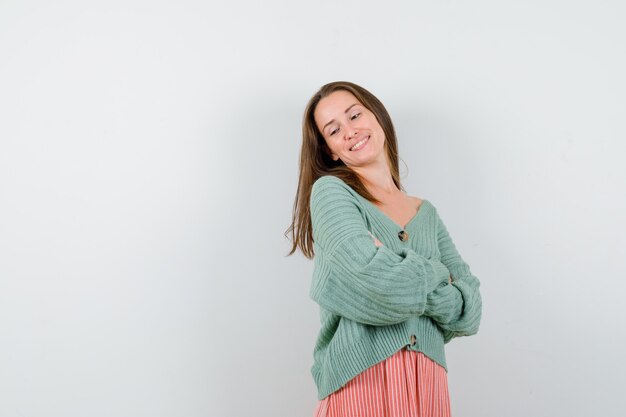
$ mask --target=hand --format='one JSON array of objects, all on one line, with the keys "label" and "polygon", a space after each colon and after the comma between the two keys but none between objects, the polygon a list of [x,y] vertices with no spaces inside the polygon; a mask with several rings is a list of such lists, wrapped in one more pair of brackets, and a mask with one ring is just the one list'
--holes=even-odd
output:
[{"label": "hand", "polygon": [[374,244],[378,247],[384,246],[383,245],[372,233],[368,231],[369,235],[374,239]]}]

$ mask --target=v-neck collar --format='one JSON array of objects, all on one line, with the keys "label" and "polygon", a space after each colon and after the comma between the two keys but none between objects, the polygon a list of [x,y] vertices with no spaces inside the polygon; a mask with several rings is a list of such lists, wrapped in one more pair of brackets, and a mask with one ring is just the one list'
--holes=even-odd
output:
[{"label": "v-neck collar", "polygon": [[405,230],[409,227],[421,217],[421,214],[424,210],[424,205],[430,204],[428,200],[423,199],[419,206],[417,211],[409,221],[403,227],[397,223],[375,205],[364,197],[359,195],[359,196],[371,210],[369,210],[385,220],[396,228],[400,230]]}]

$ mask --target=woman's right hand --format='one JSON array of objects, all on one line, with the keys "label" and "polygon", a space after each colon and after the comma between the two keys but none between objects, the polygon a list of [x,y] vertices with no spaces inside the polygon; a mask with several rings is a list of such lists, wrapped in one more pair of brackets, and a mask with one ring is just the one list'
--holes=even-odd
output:
[{"label": "woman's right hand", "polygon": [[375,246],[379,247],[383,246],[383,245],[372,233],[368,231],[369,235],[373,238]]},{"label": "woman's right hand", "polygon": [[[379,247],[383,246],[382,242],[379,241],[372,233],[368,231],[368,234],[373,238],[375,246],[378,247]],[[448,284],[451,284],[453,281],[452,277],[450,274],[448,277]]]}]

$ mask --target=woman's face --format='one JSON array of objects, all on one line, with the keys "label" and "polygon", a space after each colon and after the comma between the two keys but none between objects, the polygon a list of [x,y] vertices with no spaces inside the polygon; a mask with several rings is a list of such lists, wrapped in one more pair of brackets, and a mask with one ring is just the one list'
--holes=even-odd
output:
[{"label": "woman's face", "polygon": [[386,161],[384,152],[385,136],[383,131],[374,114],[359,102],[350,92],[343,90],[338,90],[320,100],[314,112],[314,118],[317,126],[331,151],[331,156],[334,161],[339,159],[347,166],[363,166],[378,160]]}]

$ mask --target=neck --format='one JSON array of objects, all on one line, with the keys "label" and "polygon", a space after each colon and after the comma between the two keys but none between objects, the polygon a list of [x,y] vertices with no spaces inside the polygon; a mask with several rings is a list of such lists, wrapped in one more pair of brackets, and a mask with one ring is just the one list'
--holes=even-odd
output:
[{"label": "neck", "polygon": [[359,176],[368,190],[375,196],[380,195],[390,195],[398,192],[399,190],[393,180],[387,160],[386,153],[384,157],[366,166],[352,168]]}]

